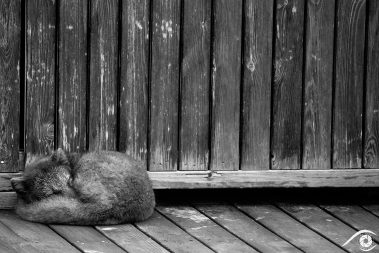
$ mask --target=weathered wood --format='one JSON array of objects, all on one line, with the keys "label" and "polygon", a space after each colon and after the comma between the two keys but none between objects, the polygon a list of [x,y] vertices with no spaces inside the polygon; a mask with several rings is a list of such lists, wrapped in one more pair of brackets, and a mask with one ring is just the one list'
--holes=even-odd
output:
[{"label": "weathered wood", "polygon": [[20,108],[20,48],[21,36],[20,32],[21,26],[21,0],[6,0],[0,2],[0,172],[14,172],[19,170],[17,161],[18,161],[19,138],[20,132],[19,126]]},{"label": "weathered wood", "polygon": [[9,228],[0,222],[0,250],[1,252],[12,253],[39,253],[40,251],[34,247],[31,243],[29,243],[24,239],[16,234]]},{"label": "weathered wood", "polygon": [[214,1],[214,32],[213,51],[212,80],[212,135],[211,148],[212,152],[211,159],[211,170],[239,170],[239,144],[240,110],[240,88],[241,66],[241,47],[242,15],[242,0],[229,1],[227,0]]},{"label": "weathered wood", "polygon": [[300,0],[277,0],[276,12],[275,61],[274,65],[275,71],[273,91],[273,104],[272,113],[273,115],[271,145],[271,159],[272,169],[300,169],[301,125],[302,77],[303,53],[303,34],[304,12],[304,1]]},{"label": "weathered wood", "polygon": [[369,205],[364,205],[363,207],[367,210],[379,217],[379,205],[375,205],[371,204]]},{"label": "weathered wood", "polygon": [[[356,233],[356,230],[352,228],[333,216],[325,212],[318,207],[313,205],[302,205],[280,204],[279,206],[293,217],[309,227],[338,245],[343,245],[350,237]],[[350,243],[343,247],[350,252],[359,252],[360,250],[359,243]]]},{"label": "weathered wood", "polygon": [[187,232],[210,247],[212,249],[217,252],[258,252],[250,247],[248,245],[219,226],[210,219],[195,209],[191,207],[187,206],[166,206],[164,207],[158,207],[158,210],[164,215],[177,224]]},{"label": "weathered wood", "polygon": [[271,187],[280,187],[284,188],[293,187],[379,187],[379,169],[368,170],[358,169],[351,170],[302,170],[296,171],[292,170],[272,171],[273,170],[265,171],[221,171],[210,173],[209,171],[173,172],[150,172],[149,174],[155,189],[183,189],[206,188],[248,188]]},{"label": "weathered wood", "polygon": [[179,50],[180,28],[180,0],[165,0],[163,1],[152,1],[153,6],[152,9],[152,55],[151,78],[151,83],[150,134],[150,153],[149,162],[151,171],[173,170],[177,170],[178,150],[178,109],[179,87]]},{"label": "weathered wood", "polygon": [[207,170],[209,161],[209,133],[210,85],[210,57],[211,17],[211,1],[205,0],[185,0],[183,10],[183,20],[184,20],[182,32],[183,44],[183,56],[181,70],[181,109],[180,140],[180,159],[179,170]]},{"label": "weathered wood", "polygon": [[213,251],[189,235],[180,228],[173,223],[157,212],[155,212],[152,217],[145,221],[144,222],[136,223],[137,227],[155,240],[168,249],[173,252],[187,253],[198,252],[206,252],[208,253]]},{"label": "weathered wood", "polygon": [[87,17],[88,3],[86,0],[82,1],[67,0],[59,2],[59,14],[60,16],[59,27],[59,104],[58,117],[59,121],[58,146],[63,148],[68,151],[75,152],[83,152],[86,148],[86,102],[87,70]]},{"label": "weathered wood", "polygon": [[25,138],[25,150],[27,154],[34,153],[47,153],[54,148],[55,95],[55,63],[56,59],[55,55],[56,39],[56,17],[55,13],[56,9],[56,4],[55,0],[31,0],[26,2],[26,77]]},{"label": "weathered wood", "polygon": [[261,252],[302,252],[296,248],[255,221],[234,207],[227,205],[218,205],[196,205],[196,208],[218,223],[220,225],[237,236],[242,239],[250,245]]},{"label": "weathered wood", "polygon": [[375,235],[370,234],[371,237],[379,243],[379,218],[369,212],[358,206],[352,205],[327,205],[322,207],[335,216],[351,226],[357,230],[369,230],[377,234]]},{"label": "weathered wood", "polygon": [[379,91],[378,87],[379,79],[379,1],[372,0],[368,2],[368,41],[366,45],[367,49],[366,50],[367,61],[366,74],[367,75],[366,82],[366,90],[365,135],[364,162],[364,168],[379,168]]},{"label": "weathered wood", "polygon": [[330,168],[331,164],[331,138],[332,107],[333,63],[334,24],[335,0],[322,0],[320,1],[307,1],[306,32],[306,46],[305,75],[303,111],[304,111],[303,128],[303,149],[302,168],[307,169]]},{"label": "weathered wood", "polygon": [[117,122],[117,92],[118,52],[118,1],[112,0],[102,1],[104,0],[95,0],[91,2],[91,9],[90,56],[90,94],[89,117],[89,150],[103,149],[108,150],[116,150]]},{"label": "weathered wood", "polygon": [[63,252],[72,253],[78,253],[79,251],[72,246],[66,241],[55,233],[48,227],[44,225],[38,223],[34,223],[22,220],[18,217],[13,212],[5,211],[0,211],[0,222],[7,226],[9,230],[11,230],[14,236],[16,236],[24,241],[19,247],[25,246],[25,248],[30,249],[32,253],[34,249],[38,250],[33,252],[59,253]]},{"label": "weathered wood", "polygon": [[15,192],[0,192],[0,209],[11,209],[15,207],[17,200],[17,196]]},{"label": "weathered wood", "polygon": [[126,225],[110,226],[96,226],[97,230],[128,252],[139,253],[149,253],[153,252],[168,253],[168,251],[156,242],[136,228],[136,227],[131,224],[124,224]]},{"label": "weathered wood", "polygon": [[243,105],[242,130],[241,170],[266,170],[270,168],[270,118],[271,100],[272,48],[273,8],[273,0],[260,1],[258,0],[249,0],[245,2],[245,30],[243,82]]},{"label": "weathered wood", "polygon": [[337,1],[337,28],[335,70],[335,87],[333,127],[333,168],[348,168],[361,167],[362,163],[362,138],[363,90],[364,60],[366,0],[349,0],[345,1]]},{"label": "weathered wood", "polygon": [[125,253],[125,251],[105,237],[102,234],[92,227],[82,226],[77,226],[55,225],[49,226],[57,233],[61,236],[66,240],[79,249],[83,252],[92,252],[115,253]]},{"label": "weathered wood", "polygon": [[125,152],[133,157],[146,163],[147,155],[148,106],[148,94],[149,50],[149,1],[145,0],[122,1],[121,46],[121,63],[120,104],[120,137],[119,141],[120,151]]},{"label": "weathered wood", "polygon": [[10,182],[10,179],[14,177],[21,176],[21,173],[0,173],[0,192],[5,191],[11,191],[12,189]]},{"label": "weathered wood", "polygon": [[298,247],[305,252],[345,252],[345,251],[321,236],[290,217],[274,206],[268,205],[238,205],[238,208],[246,213],[267,228],[273,231],[278,235],[285,239],[292,244]]}]

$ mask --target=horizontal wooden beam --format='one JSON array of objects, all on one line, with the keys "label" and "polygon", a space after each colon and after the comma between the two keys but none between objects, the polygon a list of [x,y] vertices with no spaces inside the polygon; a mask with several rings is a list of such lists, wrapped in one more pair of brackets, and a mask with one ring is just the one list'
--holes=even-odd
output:
[{"label": "horizontal wooden beam", "polygon": [[276,188],[305,187],[379,187],[379,169],[336,169],[332,170],[278,170],[256,171],[188,171],[162,172],[148,172],[152,181],[154,189],[185,189],[208,188],[268,188],[272,187]]},{"label": "horizontal wooden beam", "polygon": [[0,192],[0,209],[12,209],[15,207],[17,200],[17,196],[15,192]]},{"label": "horizontal wooden beam", "polygon": [[12,191],[13,190],[10,183],[10,179],[14,177],[20,176],[23,174],[19,173],[0,173],[0,192],[8,191]]}]

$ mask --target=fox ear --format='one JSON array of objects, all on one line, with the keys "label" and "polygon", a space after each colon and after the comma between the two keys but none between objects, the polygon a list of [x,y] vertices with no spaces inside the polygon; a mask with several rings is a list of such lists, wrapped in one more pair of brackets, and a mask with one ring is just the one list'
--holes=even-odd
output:
[{"label": "fox ear", "polygon": [[58,148],[57,150],[53,152],[51,157],[52,161],[62,164],[67,165],[69,165],[69,162],[65,152],[62,148]]}]

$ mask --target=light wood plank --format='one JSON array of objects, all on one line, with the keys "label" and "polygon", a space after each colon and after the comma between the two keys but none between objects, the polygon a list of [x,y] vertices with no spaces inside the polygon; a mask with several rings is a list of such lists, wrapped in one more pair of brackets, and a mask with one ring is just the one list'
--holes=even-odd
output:
[{"label": "light wood plank", "polygon": [[[353,235],[357,232],[357,231],[339,220],[333,216],[325,212],[317,206],[311,205],[303,205],[283,204],[279,204],[280,209],[281,208],[298,220],[338,245],[342,245]],[[342,247],[350,252],[359,252],[360,250],[359,243],[353,242]]]},{"label": "light wood plank", "polygon": [[247,244],[231,234],[223,228],[218,225],[213,221],[206,216],[202,214],[197,210],[191,207],[187,206],[162,206],[157,208],[161,213],[184,229],[188,233],[192,235],[196,238],[201,241],[212,249],[217,252],[222,252],[226,253],[231,252],[258,252],[247,245]]},{"label": "light wood plank", "polygon": [[0,222],[7,226],[14,234],[21,238],[28,244],[37,249],[38,252],[55,253],[67,252],[68,253],[75,253],[80,252],[48,227],[44,225],[38,223],[34,223],[22,220],[16,215],[12,212],[8,211],[0,211]]},{"label": "light wood plank", "polygon": [[306,252],[328,252],[332,253],[341,252],[345,252],[345,251],[316,233],[306,227],[283,212],[277,208],[271,205],[237,205],[239,209],[243,211],[260,223],[293,244]]},{"label": "light wood plank", "polygon": [[1,33],[0,54],[0,126],[0,172],[15,172],[19,170],[18,163],[18,155],[20,131],[19,127],[20,117],[20,108],[21,104],[20,97],[20,62],[21,26],[21,0],[5,0],[0,2],[0,29]]},{"label": "light wood plank", "polygon": [[108,238],[128,252],[139,253],[149,253],[154,252],[159,253],[168,253],[168,251],[156,242],[139,230],[132,224],[124,224],[126,225],[108,226],[96,226],[96,229]]},{"label": "light wood plank", "polygon": [[209,98],[210,86],[210,79],[211,17],[211,1],[207,0],[183,0],[183,32],[182,36],[183,40],[183,56],[181,68],[181,113],[180,136],[180,159],[179,170],[207,170],[209,163],[209,126],[210,102]]},{"label": "light wood plank", "polygon": [[17,196],[15,192],[0,192],[0,209],[13,209],[15,206],[17,202]]},{"label": "light wood plank", "polygon": [[304,95],[304,100],[303,105],[304,109],[303,122],[303,164],[302,168],[306,169],[329,168],[331,164],[331,138],[332,107],[333,57],[335,0],[323,0],[319,1],[307,1],[306,32],[306,49]]},{"label": "light wood plank", "polygon": [[273,233],[234,207],[229,205],[218,205],[196,205],[196,208],[218,223],[220,225],[237,236],[242,239],[250,245],[261,252],[301,252],[301,251],[283,239]]},{"label": "light wood plank", "polygon": [[180,253],[191,253],[195,252],[199,253],[206,252],[208,253],[213,251],[195,239],[173,223],[157,212],[155,212],[151,218],[143,222],[137,223],[136,222],[136,226],[155,240],[168,249],[173,252]]},{"label": "light wood plank", "polygon": [[12,189],[10,182],[10,179],[14,177],[17,177],[23,175],[20,173],[0,173],[0,192],[5,191],[11,191]]},{"label": "light wood plank", "polygon": [[242,4],[243,0],[216,0],[213,5],[214,11],[214,26],[212,76],[212,107],[211,166],[211,170],[239,170],[239,142],[240,120],[240,86],[241,68],[242,12],[243,8]]},{"label": "light wood plank", "polygon": [[115,253],[124,253],[126,252],[116,245],[103,235],[95,229],[93,227],[81,226],[54,225],[53,225],[49,226],[57,233],[83,252],[92,252]]},{"label": "light wood plank", "polygon": [[365,230],[363,229],[369,230],[375,233],[377,235],[371,235],[379,244],[379,217],[376,216],[365,210],[361,207],[353,205],[322,205],[321,207],[337,217],[357,230]]},{"label": "light wood plank", "polygon": [[149,175],[155,189],[182,189],[205,188],[247,188],[270,187],[282,187],[286,188],[293,187],[379,187],[379,169],[374,169],[370,170],[354,169],[352,170],[300,170],[296,171],[292,170],[270,171],[222,171],[212,172],[208,171],[174,172],[149,172]]},{"label": "light wood plank", "polygon": [[272,40],[274,1],[270,0],[261,1],[259,0],[249,0],[245,2],[244,12],[245,18],[245,25],[243,77],[243,86],[242,88],[243,102],[242,114],[243,112],[242,125],[241,154],[241,170],[266,170],[270,169],[270,117],[271,104],[272,60]]}]

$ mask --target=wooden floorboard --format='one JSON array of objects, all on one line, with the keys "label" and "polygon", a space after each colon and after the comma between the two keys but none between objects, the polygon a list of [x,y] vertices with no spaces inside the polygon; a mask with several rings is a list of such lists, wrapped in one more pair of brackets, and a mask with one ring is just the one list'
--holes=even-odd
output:
[{"label": "wooden floorboard", "polygon": [[374,214],[379,217],[379,205],[364,205],[363,207],[370,212]]},{"label": "wooden floorboard", "polygon": [[243,211],[251,217],[271,230],[296,246],[306,252],[331,252],[329,253],[345,252],[344,250],[308,228],[285,213],[279,209],[271,205],[247,205],[237,205],[239,209]]},{"label": "wooden floorboard", "polygon": [[223,227],[249,244],[261,252],[301,252],[301,251],[289,243],[246,215],[233,206],[229,205],[208,205],[200,204],[195,206],[196,208]]},{"label": "wooden floorboard", "polygon": [[164,207],[158,207],[159,212],[160,212],[172,221],[182,227],[185,231],[204,243],[217,252],[223,253],[234,252],[257,252],[256,250],[218,225],[213,221],[192,207],[188,206],[166,206]]}]

